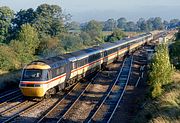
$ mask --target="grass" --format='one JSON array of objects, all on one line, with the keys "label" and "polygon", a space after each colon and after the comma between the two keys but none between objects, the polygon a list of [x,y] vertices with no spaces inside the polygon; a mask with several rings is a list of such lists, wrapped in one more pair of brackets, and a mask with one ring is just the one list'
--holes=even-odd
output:
[{"label": "grass", "polygon": [[176,72],[173,77],[173,80],[174,82],[170,84],[163,87],[164,91],[163,89],[164,93],[161,96],[154,100],[149,99],[145,106],[144,107],[137,115],[134,121],[132,122],[139,123],[148,123],[146,122],[153,123],[179,123],[180,121],[180,72]]}]

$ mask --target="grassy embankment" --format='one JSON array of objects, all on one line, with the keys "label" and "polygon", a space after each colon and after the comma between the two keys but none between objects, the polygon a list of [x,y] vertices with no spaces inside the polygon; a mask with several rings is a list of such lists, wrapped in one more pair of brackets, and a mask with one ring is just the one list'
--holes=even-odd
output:
[{"label": "grassy embankment", "polygon": [[21,73],[20,69],[19,71],[7,72],[9,71],[1,71],[0,69],[0,91],[7,89],[7,88],[10,89],[13,87],[17,87],[20,79]]},{"label": "grassy embankment", "polygon": [[170,84],[163,87],[164,91],[162,95],[156,99],[152,100],[148,100],[143,109],[139,112],[134,121],[136,123],[148,123],[146,122],[155,123],[179,123],[180,121],[180,72],[178,71],[179,72],[175,72],[175,74],[173,76],[173,83]]}]

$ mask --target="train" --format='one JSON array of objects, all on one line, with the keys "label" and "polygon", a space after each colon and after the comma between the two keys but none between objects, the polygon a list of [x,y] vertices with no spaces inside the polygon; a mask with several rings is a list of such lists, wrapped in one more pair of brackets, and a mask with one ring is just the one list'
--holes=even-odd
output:
[{"label": "train", "polygon": [[121,58],[126,55],[133,52],[146,43],[150,41],[153,37],[151,33],[146,33],[130,38],[128,38],[111,43],[110,42],[97,46],[73,52],[44,59],[33,61],[24,67],[22,71],[21,79],[19,85],[19,87],[22,93],[25,97],[48,97],[52,94],[56,93],[56,92],[67,88],[71,86],[76,83],[83,78],[88,76],[96,72],[96,71],[101,69],[119,58]]}]

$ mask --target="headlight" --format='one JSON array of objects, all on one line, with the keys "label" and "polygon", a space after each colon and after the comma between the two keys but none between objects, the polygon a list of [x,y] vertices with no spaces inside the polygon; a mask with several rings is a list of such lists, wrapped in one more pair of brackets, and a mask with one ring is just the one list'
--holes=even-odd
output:
[{"label": "headlight", "polygon": [[43,87],[43,84],[20,84],[21,87]]}]

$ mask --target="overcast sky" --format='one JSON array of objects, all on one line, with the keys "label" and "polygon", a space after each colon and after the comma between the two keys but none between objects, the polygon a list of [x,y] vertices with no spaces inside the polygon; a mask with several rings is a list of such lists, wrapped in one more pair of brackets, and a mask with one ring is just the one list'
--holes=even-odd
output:
[{"label": "overcast sky", "polygon": [[106,20],[110,18],[114,18],[116,19],[121,17],[125,17],[130,20],[136,21],[138,18],[142,17],[146,18],[159,16],[163,18],[168,20],[174,18],[179,18],[180,20],[180,13],[179,15],[180,9],[180,0],[0,0],[0,6],[8,6],[14,10],[14,11],[18,11],[21,9],[34,8],[34,9],[39,5],[44,3],[53,4],[59,5],[65,11],[63,12],[69,13],[73,16],[72,19],[76,21],[83,22],[93,19],[102,20]]}]

